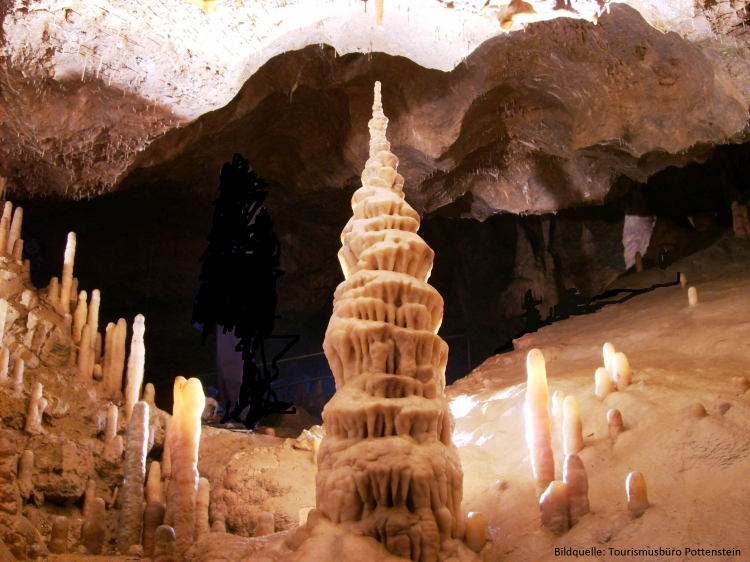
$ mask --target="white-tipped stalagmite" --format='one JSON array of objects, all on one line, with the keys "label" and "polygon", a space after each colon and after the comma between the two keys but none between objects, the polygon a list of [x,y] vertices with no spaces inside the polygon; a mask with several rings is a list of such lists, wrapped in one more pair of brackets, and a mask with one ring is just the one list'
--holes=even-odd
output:
[{"label": "white-tipped stalagmite", "polygon": [[688,298],[689,306],[696,306],[698,303],[698,295],[696,287],[692,286],[688,288]]},{"label": "white-tipped stalagmite", "polygon": [[88,309],[87,302],[88,296],[86,290],[80,292],[77,305],[73,317],[73,339],[75,343],[80,343],[82,335],[82,331],[87,322],[88,314]]},{"label": "white-tipped stalagmite", "polygon": [[133,331],[127,368],[125,398],[125,420],[129,419],[133,406],[140,398],[142,383],[144,374],[145,356],[144,334],[145,330],[145,316],[138,314],[133,322]]},{"label": "white-tipped stalagmite", "polygon": [[612,373],[612,362],[615,352],[615,348],[613,344],[608,342],[603,345],[603,353],[604,367],[608,372]]},{"label": "white-tipped stalagmite", "polygon": [[628,503],[628,509],[633,516],[640,517],[650,505],[648,500],[646,482],[644,476],[639,472],[632,472],[627,476],[626,483],[626,488]]},{"label": "white-tipped stalagmite", "polygon": [[145,489],[145,498],[147,503],[154,502],[164,503],[164,495],[163,484],[161,478],[161,467],[159,461],[153,461],[149,467],[148,476]]},{"label": "white-tipped stalagmite", "polygon": [[105,501],[101,498],[94,498],[91,502],[89,510],[81,529],[81,542],[86,548],[91,555],[100,555],[103,549],[107,533],[107,526],[105,514]]},{"label": "white-tipped stalagmite", "polygon": [[55,308],[59,305],[59,279],[56,277],[52,277],[49,284],[47,288],[46,297],[47,302]]},{"label": "white-tipped stalagmite", "polygon": [[688,282],[687,279],[686,275],[684,273],[680,273],[679,277],[680,283],[681,288],[686,288]]},{"label": "white-tipped stalagmite", "polygon": [[569,501],[567,487],[565,483],[561,481],[552,481],[540,498],[539,503],[541,520],[542,526],[556,535],[560,535],[568,531],[570,527],[569,508]]},{"label": "white-tipped stalagmite", "polygon": [[10,353],[7,347],[2,346],[0,349],[0,384],[5,384],[10,380],[8,375],[10,358]]},{"label": "white-tipped stalagmite", "polygon": [[153,562],[181,562],[183,558],[178,558],[176,554],[176,537],[174,529],[168,525],[160,525],[155,532],[154,541]]},{"label": "white-tipped stalagmite", "polygon": [[622,433],[624,431],[624,427],[621,412],[617,409],[610,409],[607,414],[608,429],[609,437],[612,443],[614,443],[621,432]]},{"label": "white-tipped stalagmite", "polygon": [[7,319],[8,303],[5,298],[0,298],[0,345],[4,337],[5,330],[5,326]]},{"label": "white-tipped stalagmite", "polygon": [[210,532],[209,516],[210,498],[210,484],[207,478],[200,477],[196,499],[196,512],[195,535],[195,541],[202,535]]},{"label": "white-tipped stalagmite", "polygon": [[623,352],[616,352],[613,358],[612,365],[612,375],[619,392],[624,392],[631,383],[632,374],[628,358]]},{"label": "white-tipped stalagmite", "polygon": [[483,549],[487,542],[486,529],[486,525],[484,517],[479,512],[469,512],[466,517],[465,534],[465,541],[467,546],[476,553],[478,553]]},{"label": "white-tipped stalagmite", "polygon": [[571,454],[566,456],[564,463],[563,474],[563,480],[567,489],[569,504],[569,510],[570,526],[575,525],[582,517],[590,512],[590,508],[588,496],[588,480],[586,471],[583,462],[577,454]]},{"label": "white-tipped stalagmite", "polygon": [[78,374],[79,380],[86,381],[91,380],[92,373],[90,370],[90,358],[92,353],[91,344],[91,332],[90,327],[88,324],[83,327],[79,348],[77,362]]},{"label": "white-tipped stalagmite", "polygon": [[25,427],[25,432],[33,435],[37,435],[43,433],[42,422],[42,416],[47,404],[47,400],[42,396],[43,390],[43,386],[39,381],[33,384],[27,412]]},{"label": "white-tipped stalagmite", "polygon": [[144,388],[143,397],[142,399],[149,404],[151,408],[155,407],[155,386],[151,383],[147,383]]},{"label": "white-tipped stalagmite", "polygon": [[142,531],[142,513],[143,491],[145,481],[146,461],[149,432],[149,406],[144,402],[138,402],[134,407],[128,426],[124,468],[124,478],[122,488],[119,492],[122,496],[122,511],[118,533],[117,548],[121,554],[126,554],[131,546],[140,544]]},{"label": "white-tipped stalagmite", "polygon": [[613,383],[611,374],[609,372],[606,368],[600,367],[595,371],[595,395],[599,400],[603,400],[612,390]]},{"label": "white-tipped stalagmite", "polygon": [[528,354],[526,363],[527,373],[527,388],[524,409],[526,432],[526,439],[530,454],[532,467],[537,486],[537,493],[540,494],[545,491],[554,479],[554,460],[551,445],[551,423],[548,406],[549,400],[549,395],[547,383],[545,359],[541,351],[533,348]]},{"label": "white-tipped stalagmite", "polygon": [[197,466],[201,429],[201,415],[205,407],[205,398],[200,380],[194,377],[186,381],[182,376],[175,379],[174,394],[173,423],[169,431],[169,444],[171,460],[171,476],[168,489],[165,522],[173,527],[175,534],[175,554],[178,560],[182,560],[185,554],[192,544],[195,531],[197,497],[199,478]]},{"label": "white-tipped stalagmite", "polygon": [[164,504],[158,501],[146,501],[148,502],[144,511],[143,522],[143,538],[142,542],[144,554],[147,558],[153,557],[154,549],[154,541],[157,528],[163,524],[165,509]]},{"label": "white-tipped stalagmite", "polygon": [[559,390],[554,392],[552,397],[551,414],[555,424],[556,428],[561,430],[563,422],[563,406],[566,395],[563,391]]},{"label": "white-tipped stalagmite", "polygon": [[68,544],[69,522],[68,518],[64,516],[56,516],[52,524],[50,541],[48,546],[50,551],[54,554],[63,554],[68,552]]},{"label": "white-tipped stalagmite", "polygon": [[564,401],[563,409],[564,413],[563,428],[563,447],[565,455],[576,454],[582,450],[584,446],[581,417],[580,416],[580,408],[575,397],[571,396],[567,396]]},{"label": "white-tipped stalagmite", "polygon": [[99,333],[99,315],[101,299],[100,291],[95,288],[92,292],[88,308],[87,320],[86,323],[90,326],[91,332],[91,348],[94,352],[96,344],[96,340]]},{"label": "white-tipped stalagmite", "polygon": [[87,483],[87,486],[84,495],[84,500],[81,513],[84,518],[88,515],[92,501],[96,498],[96,481],[92,478],[90,478]]},{"label": "white-tipped stalagmite", "polygon": [[34,490],[33,478],[34,462],[34,452],[28,449],[23,451],[18,464],[18,471],[17,482],[21,497],[27,503]]},{"label": "white-tipped stalagmite", "polygon": [[275,519],[273,513],[267,511],[263,511],[259,513],[255,529],[254,536],[258,537],[270,535],[275,532]]},{"label": "white-tipped stalagmite", "polygon": [[14,363],[13,376],[13,388],[16,393],[21,393],[24,389],[24,379],[25,363],[23,359],[19,357]]},{"label": "white-tipped stalagmite", "polygon": [[116,399],[122,397],[122,390],[123,376],[125,361],[125,347],[127,336],[127,322],[121,318],[118,321],[113,331],[111,358],[107,370],[103,372],[104,394],[107,398]]},{"label": "white-tipped stalagmite", "polygon": [[21,238],[21,234],[23,218],[23,209],[20,207],[16,207],[9,230],[5,253],[12,256],[14,250],[15,242]]},{"label": "white-tipped stalagmite", "polygon": [[14,243],[12,254],[13,259],[18,262],[22,262],[23,256],[23,247],[24,243],[23,239],[18,238]]},{"label": "white-tipped stalagmite", "polygon": [[70,232],[67,238],[67,242],[64,255],[64,260],[62,274],[60,294],[60,310],[61,314],[70,313],[70,307],[72,283],[76,248],[76,233]]}]

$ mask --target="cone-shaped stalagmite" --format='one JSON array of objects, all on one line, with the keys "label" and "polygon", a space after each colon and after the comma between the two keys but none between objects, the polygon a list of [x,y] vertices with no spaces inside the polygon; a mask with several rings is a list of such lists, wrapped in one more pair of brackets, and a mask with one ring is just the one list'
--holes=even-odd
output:
[{"label": "cone-shaped stalagmite", "polygon": [[201,415],[205,407],[205,398],[200,380],[194,377],[187,381],[182,377],[176,377],[174,390],[173,422],[168,435],[172,469],[167,494],[167,502],[165,520],[174,530],[175,538],[175,556],[181,561],[192,544],[195,531],[197,497],[199,478],[197,466],[201,429]]},{"label": "cone-shaped stalagmite", "polygon": [[442,320],[443,299],[427,282],[435,254],[417,233],[420,215],[404,201],[403,178],[396,170],[398,162],[385,136],[387,121],[381,106],[380,84],[376,82],[373,117],[369,124],[371,135],[369,157],[362,175],[362,186],[352,197],[353,216],[342,231],[339,259],[345,278],[334,293],[334,308],[323,346],[335,379],[337,391],[322,413],[327,431],[319,448],[316,484],[316,507],[332,521],[359,535],[375,537],[392,553],[411,560],[436,561],[443,541],[463,536],[464,519],[461,513],[462,473],[458,452],[452,442],[453,420],[444,392],[448,345],[436,334]]},{"label": "cone-shaped stalagmite", "polygon": [[552,481],[539,500],[541,521],[542,525],[547,529],[556,535],[560,535],[564,533],[570,528],[569,507],[569,501],[567,487],[563,481]]},{"label": "cone-shaped stalagmite", "polygon": [[140,544],[142,529],[142,506],[145,477],[147,448],[149,432],[149,406],[144,402],[138,402],[134,407],[128,427],[124,469],[125,475],[120,493],[122,497],[122,511],[118,533],[117,545],[118,551],[122,554],[126,554],[131,546]]},{"label": "cone-shaped stalagmite", "polygon": [[144,373],[145,357],[144,332],[145,332],[145,318],[140,314],[136,316],[133,325],[133,333],[131,341],[130,354],[128,360],[126,379],[125,402],[125,419],[128,420],[134,404],[139,401]]},{"label": "cone-shaped stalagmite", "polygon": [[91,504],[96,497],[96,482],[92,477],[88,481],[85,493],[84,494],[84,502],[82,508],[82,515],[84,518],[88,515],[90,508]]},{"label": "cone-shaped stalagmite", "polygon": [[617,437],[623,430],[623,423],[621,414],[619,410],[615,409],[610,409],[607,414],[608,430],[610,440],[614,443],[616,441]]},{"label": "cone-shaped stalagmite", "polygon": [[547,385],[545,361],[542,352],[537,349],[533,349],[528,353],[526,362],[527,374],[527,388],[524,409],[527,444],[529,448],[532,467],[537,486],[537,493],[540,494],[545,491],[554,479],[554,460],[551,445],[551,422],[548,408],[549,394]]}]

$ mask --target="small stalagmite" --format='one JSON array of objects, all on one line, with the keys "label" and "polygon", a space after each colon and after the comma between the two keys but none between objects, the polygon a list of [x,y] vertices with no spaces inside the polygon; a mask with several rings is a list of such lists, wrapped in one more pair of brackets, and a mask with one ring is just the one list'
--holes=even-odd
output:
[{"label": "small stalagmite", "polygon": [[127,322],[122,317],[117,323],[113,335],[113,347],[111,363],[109,366],[109,373],[104,375],[105,391],[105,395],[109,398],[117,399],[122,396],[123,377],[125,366],[127,330]]},{"label": "small stalagmite", "polygon": [[688,283],[687,278],[685,274],[681,272],[679,276],[680,284],[681,288],[686,288]]},{"label": "small stalagmite", "polygon": [[133,331],[127,368],[126,381],[124,414],[126,420],[129,420],[133,407],[140,399],[141,390],[144,373],[145,357],[145,346],[144,342],[145,324],[145,316],[138,314],[133,322]]},{"label": "small stalagmite", "polygon": [[183,559],[176,554],[176,537],[174,529],[168,525],[160,525],[155,532],[154,541],[153,562],[179,562]]},{"label": "small stalagmite", "polygon": [[10,379],[8,375],[10,359],[10,353],[7,347],[2,346],[0,349],[0,384],[8,383]]},{"label": "small stalagmite", "polygon": [[689,306],[694,307],[692,306],[696,306],[698,303],[698,295],[696,287],[692,286],[688,288],[688,298]]},{"label": "small stalagmite", "polygon": [[196,512],[195,535],[195,541],[202,535],[210,532],[209,516],[210,498],[210,484],[207,478],[200,477],[196,499]]},{"label": "small stalagmite", "polygon": [[19,393],[23,392],[24,388],[24,379],[25,363],[23,359],[19,357],[15,362],[14,366],[13,375],[13,388],[15,393]]},{"label": "small stalagmite", "polygon": [[465,541],[467,546],[476,553],[478,553],[483,549],[487,542],[486,529],[486,525],[484,517],[479,512],[469,512],[466,518],[466,528]]},{"label": "small stalagmite", "polygon": [[624,431],[624,427],[621,412],[617,409],[610,409],[607,414],[608,430],[610,441],[614,443],[621,432],[622,433]]},{"label": "small stalagmite", "polygon": [[572,396],[566,396],[563,407],[564,412],[563,429],[563,447],[565,456],[569,455],[576,454],[582,450],[584,446],[581,417],[580,416],[580,408],[576,399]]},{"label": "small stalagmite", "polygon": [[562,429],[563,419],[564,414],[563,411],[563,406],[566,395],[562,390],[558,390],[553,393],[552,399],[551,414],[555,424],[556,428],[560,430]]},{"label": "small stalagmite", "polygon": [[275,532],[275,519],[273,513],[266,511],[262,511],[258,516],[255,529],[254,536],[258,537],[270,535]]},{"label": "small stalagmite", "polygon": [[94,498],[91,502],[89,510],[81,529],[81,542],[91,555],[101,555],[104,546],[107,533],[107,529],[105,513],[105,501],[101,498]]},{"label": "small stalagmite", "polygon": [[186,381],[183,377],[176,377],[174,390],[173,423],[169,431],[169,450],[171,458],[171,476],[167,492],[167,500],[165,522],[175,530],[175,555],[181,561],[192,544],[195,531],[197,497],[199,478],[197,466],[201,429],[201,415],[205,407],[205,398],[200,380],[194,377]]},{"label": "small stalagmite", "polygon": [[643,259],[642,253],[638,251],[638,252],[635,253],[635,264],[636,272],[642,272],[644,268]]},{"label": "small stalagmite", "polygon": [[91,505],[93,501],[96,497],[96,481],[92,478],[90,478],[87,483],[87,486],[84,495],[84,500],[82,508],[82,517],[86,518],[90,510]]},{"label": "small stalagmite", "polygon": [[107,444],[111,443],[117,435],[118,429],[118,407],[114,404],[110,404],[107,411],[105,423],[104,440]]},{"label": "small stalagmite", "polygon": [[113,343],[115,324],[111,322],[106,325],[105,331],[103,347],[102,369],[103,381],[111,367],[112,356],[113,352]]},{"label": "small stalagmite", "polygon": [[43,390],[43,386],[39,381],[33,384],[27,412],[25,427],[25,432],[32,435],[38,435],[45,432],[42,426],[42,417],[47,405],[47,400],[42,396]]},{"label": "small stalagmite", "polygon": [[142,512],[143,490],[145,481],[146,461],[149,430],[149,406],[144,402],[138,402],[135,406],[128,426],[124,470],[125,475],[120,493],[122,497],[122,511],[118,533],[117,548],[121,554],[127,554],[131,546],[140,544],[142,529]]},{"label": "small stalagmite", "polygon": [[747,377],[740,376],[736,377],[732,377],[731,381],[733,386],[737,388],[741,393],[745,393],[750,387],[750,381]]},{"label": "small stalagmite", "polygon": [[80,343],[82,335],[82,331],[87,322],[88,312],[87,300],[88,296],[86,290],[80,292],[77,305],[73,317],[73,339],[75,343]]},{"label": "small stalagmite", "polygon": [[149,467],[147,483],[145,489],[145,498],[147,503],[157,502],[164,503],[164,495],[163,484],[161,478],[161,464],[157,461],[153,461]]},{"label": "small stalagmite", "polygon": [[526,363],[527,373],[527,389],[524,407],[526,434],[526,439],[530,453],[532,467],[537,486],[537,493],[542,494],[554,479],[554,460],[551,445],[551,422],[548,408],[549,394],[547,384],[545,359],[541,351],[533,348],[528,354]]},{"label": "small stalagmite", "polygon": [[688,408],[689,416],[693,419],[698,420],[702,419],[707,416],[707,411],[703,405],[699,403],[694,403]]},{"label": "small stalagmite", "polygon": [[6,320],[7,320],[8,303],[5,298],[0,298],[0,345],[4,337]]},{"label": "small stalagmite", "polygon": [[627,476],[626,483],[626,488],[628,503],[628,510],[636,517],[640,517],[650,505],[648,500],[646,482],[644,476],[639,472],[632,472]]},{"label": "small stalagmite", "polygon": [[147,383],[144,388],[143,396],[143,400],[149,404],[153,409],[155,406],[155,386],[151,383]]},{"label": "small stalagmite", "polygon": [[[9,233],[10,222],[8,218],[3,214],[2,218],[0,218],[0,254],[4,254],[7,247],[7,241]],[[6,201],[6,209],[8,204]]]},{"label": "small stalagmite", "polygon": [[563,474],[563,479],[568,493],[570,526],[575,525],[582,517],[590,512],[590,508],[588,496],[588,480],[586,471],[583,462],[579,456],[575,454],[571,454],[566,456],[564,463]]},{"label": "small stalagmite", "polygon": [[612,375],[619,392],[624,392],[631,383],[632,374],[628,358],[623,352],[618,352],[613,356],[612,369]]},{"label": "small stalagmite", "polygon": [[76,233],[70,232],[67,238],[67,242],[64,255],[64,259],[61,283],[60,298],[60,310],[61,314],[70,313],[70,306],[74,264],[76,248]]},{"label": "small stalagmite", "polygon": [[603,345],[603,353],[604,367],[608,372],[612,373],[612,361],[615,354],[615,348],[613,344],[608,342]]},{"label": "small stalagmite", "polygon": [[560,535],[568,531],[570,527],[569,508],[569,501],[567,487],[565,483],[561,481],[552,481],[539,500],[540,512],[542,526],[556,535]]},{"label": "small stalagmite", "polygon": [[64,516],[56,516],[52,524],[50,541],[48,546],[50,551],[54,554],[65,554],[68,550],[68,544],[69,522],[68,518]]},{"label": "small stalagmite", "polygon": [[94,352],[94,356],[96,359],[96,345],[97,337],[100,337],[99,332],[99,315],[101,300],[100,290],[94,289],[91,295],[91,299],[88,308],[87,321],[86,323],[90,326],[91,334],[91,340],[90,344],[92,352]]},{"label": "small stalagmite", "polygon": [[32,450],[27,449],[23,451],[19,461],[17,481],[21,497],[27,503],[34,490],[33,478],[34,462],[34,454]]},{"label": "small stalagmite", "polygon": [[5,252],[6,254],[11,255],[13,254],[14,248],[16,241],[20,239],[23,219],[23,209],[17,206],[13,213],[12,221],[9,230]]},{"label": "small stalagmite", "polygon": [[13,259],[17,262],[22,263],[23,255],[23,247],[24,243],[23,239],[19,239],[15,240],[13,247],[12,255]]},{"label": "small stalagmite", "polygon": [[156,531],[163,523],[165,511],[165,507],[163,503],[159,501],[146,501],[148,502],[144,511],[143,522],[143,537],[142,544],[145,557],[152,558],[154,551],[154,543]]},{"label": "small stalagmite", "polygon": [[59,305],[59,279],[56,277],[52,277],[46,291],[46,298],[47,302],[55,308]]},{"label": "small stalagmite", "polygon": [[[220,513],[215,516],[211,526],[211,532],[218,532],[227,533],[226,522],[225,517],[223,513]],[[302,511],[306,509],[309,510],[314,508],[302,508],[300,511],[300,526],[305,524],[306,520],[302,522]],[[306,518],[307,513],[305,513]]]},{"label": "small stalagmite", "polygon": [[595,371],[595,395],[599,400],[603,400],[612,390],[613,383],[612,381],[612,377],[606,368],[600,367]]},{"label": "small stalagmite", "polygon": [[93,373],[89,371],[90,365],[90,357],[92,353],[91,346],[91,332],[90,327],[88,324],[83,327],[78,353],[77,364],[79,380],[86,381],[91,379]]}]

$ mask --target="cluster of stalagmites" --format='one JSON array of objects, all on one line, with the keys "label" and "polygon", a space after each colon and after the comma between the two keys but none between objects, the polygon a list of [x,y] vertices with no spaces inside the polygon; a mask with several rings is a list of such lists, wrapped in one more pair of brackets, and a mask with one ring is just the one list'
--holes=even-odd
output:
[{"label": "cluster of stalagmites", "polygon": [[[376,82],[372,121],[368,122],[371,136],[369,156],[362,177],[362,187],[352,195],[353,215],[342,232],[339,259],[346,279],[335,291],[333,313],[325,337],[324,350],[335,378],[337,391],[322,413],[327,433],[319,448],[316,486],[317,508],[333,522],[356,534],[373,537],[395,555],[420,562],[448,559],[457,554],[441,551],[441,545],[464,537],[466,523],[461,515],[462,473],[458,452],[452,442],[453,420],[444,392],[448,345],[436,334],[442,320],[443,302],[437,291],[427,283],[435,254],[417,233],[419,216],[404,199],[403,178],[396,170],[398,162],[385,136],[387,119],[383,113],[380,96],[380,84]],[[485,544],[477,539],[472,546],[481,549]]]},{"label": "cluster of stalagmites", "polygon": [[[527,390],[524,410],[527,442],[539,500],[541,524],[555,534],[563,534],[589,512],[588,480],[584,464],[578,453],[584,448],[584,442],[580,410],[577,399],[557,390],[550,401],[547,383],[545,358],[540,350],[534,349],[527,354]],[[604,367],[598,368],[595,374],[595,395],[603,401],[611,391],[624,391],[631,384],[631,370],[627,357],[608,342],[603,347]],[[626,477],[626,488],[629,511],[636,516],[641,516],[648,506],[645,480],[642,474],[633,471]],[[562,434],[563,451],[565,456],[562,480],[555,480],[555,467],[552,445],[552,421]],[[621,412],[615,408],[607,412],[608,435],[613,444],[624,429]]]}]

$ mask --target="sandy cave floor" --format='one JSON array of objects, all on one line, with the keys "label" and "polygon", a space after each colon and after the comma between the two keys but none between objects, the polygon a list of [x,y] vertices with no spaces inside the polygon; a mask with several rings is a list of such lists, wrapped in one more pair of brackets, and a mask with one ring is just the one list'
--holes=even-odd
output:
[{"label": "sandy cave floor", "polygon": [[[743,394],[730,382],[734,376],[750,376],[750,244],[727,236],[714,246],[693,255],[663,272],[657,269],[628,274],[612,285],[618,288],[636,288],[672,281],[681,270],[698,290],[699,304],[689,308],[686,289],[676,286],[659,289],[594,313],[560,322],[517,340],[516,351],[493,357],[467,377],[447,389],[456,418],[455,441],[459,447],[464,470],[464,512],[481,511],[487,522],[490,541],[481,554],[482,561],[528,562],[574,558],[555,556],[554,547],[601,548],[606,555],[585,557],[590,560],[750,560],[750,480],[750,391]],[[524,435],[525,356],[534,347],[541,349],[546,357],[550,395],[560,389],[580,402],[586,448],[580,453],[589,477],[591,512],[566,534],[558,538],[540,527],[533,477]],[[255,465],[254,487],[271,480],[278,486],[303,490],[302,494],[287,494],[271,500],[290,504],[276,506],[290,514],[314,503],[314,466],[311,452],[293,450],[289,440],[212,430],[203,434],[201,470],[213,482],[223,478],[223,468],[242,458]],[[602,403],[594,396],[594,371],[603,364],[601,347],[608,340],[629,357],[634,379],[627,391],[611,393]],[[651,506],[639,520],[628,515],[625,488],[626,475],[635,469],[645,474]],[[608,548],[683,548],[682,556],[611,556]],[[609,442],[605,413],[613,407],[621,411],[626,429],[614,445]],[[741,549],[740,557],[685,556],[684,547]],[[243,558],[241,551],[257,539],[211,535],[210,541],[231,542],[236,561]],[[137,560],[122,556],[84,556],[69,554],[49,556],[51,561]],[[557,477],[561,480],[562,440],[557,428],[553,435]],[[705,406],[708,416],[697,421],[686,412],[697,401]]]}]

